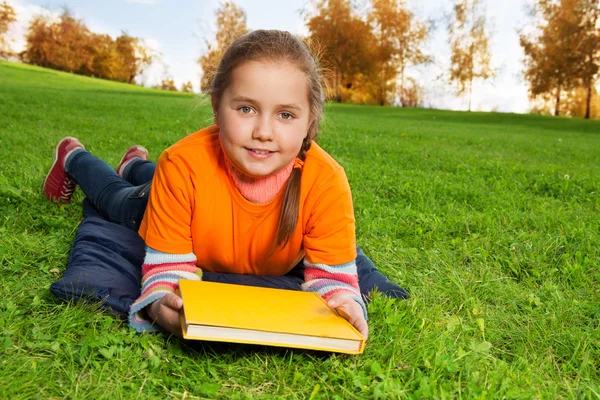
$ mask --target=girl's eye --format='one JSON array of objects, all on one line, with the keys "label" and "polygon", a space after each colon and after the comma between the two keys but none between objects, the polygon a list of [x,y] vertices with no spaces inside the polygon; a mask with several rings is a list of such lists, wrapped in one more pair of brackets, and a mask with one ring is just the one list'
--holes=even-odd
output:
[{"label": "girl's eye", "polygon": [[285,120],[288,120],[293,118],[293,115],[289,113],[285,112],[284,112],[282,113],[281,114],[281,118]]},{"label": "girl's eye", "polygon": [[248,114],[252,112],[252,109],[250,107],[246,106],[243,106],[239,108],[240,111],[245,114]]}]

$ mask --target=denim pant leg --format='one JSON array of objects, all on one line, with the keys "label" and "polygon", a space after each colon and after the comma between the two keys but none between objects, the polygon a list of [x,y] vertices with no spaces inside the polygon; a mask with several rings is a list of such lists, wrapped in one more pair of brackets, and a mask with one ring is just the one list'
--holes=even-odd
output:
[{"label": "denim pant leg", "polygon": [[142,185],[152,181],[156,169],[156,165],[152,162],[147,160],[138,159],[134,159],[124,168],[123,173],[123,179],[135,186]]},{"label": "denim pant leg", "polygon": [[408,291],[393,283],[384,275],[380,272],[369,257],[365,255],[361,248],[357,246],[357,254],[356,263],[360,289],[362,297],[367,302],[370,298],[370,292],[375,289],[390,298],[398,298],[405,299],[409,297]]},{"label": "denim pant leg", "polygon": [[144,213],[148,199],[149,184],[138,186],[134,186],[121,178],[112,167],[85,150],[81,150],[76,152],[67,159],[65,170],[70,177],[75,180],[86,196],[97,209],[110,221],[137,230]]}]

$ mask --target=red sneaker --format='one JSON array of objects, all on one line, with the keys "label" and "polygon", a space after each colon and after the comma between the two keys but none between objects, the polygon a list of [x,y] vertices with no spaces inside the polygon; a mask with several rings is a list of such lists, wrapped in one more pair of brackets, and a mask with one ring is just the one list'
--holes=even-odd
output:
[{"label": "red sneaker", "polygon": [[123,178],[123,172],[126,166],[134,159],[139,158],[144,160],[148,160],[149,156],[147,149],[142,146],[134,145],[127,150],[120,161],[116,169],[117,174]]},{"label": "red sneaker", "polygon": [[55,149],[54,162],[44,181],[43,190],[45,195],[49,200],[58,202],[64,204],[70,203],[71,199],[76,187],[76,183],[68,177],[65,171],[65,161],[70,152],[79,148],[85,148],[76,138],[70,137],[65,137],[59,141]]}]

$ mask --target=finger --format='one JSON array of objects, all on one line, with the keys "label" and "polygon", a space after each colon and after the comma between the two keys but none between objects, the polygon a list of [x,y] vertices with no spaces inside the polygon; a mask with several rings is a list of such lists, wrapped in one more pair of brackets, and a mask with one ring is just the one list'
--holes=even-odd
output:
[{"label": "finger", "polygon": [[166,330],[171,333],[181,336],[181,329],[180,316],[179,312],[167,306],[162,306],[160,312],[159,318],[157,322]]},{"label": "finger", "polygon": [[351,304],[354,300],[350,297],[346,295],[338,295],[340,294],[332,296],[327,303],[331,308],[338,308],[345,304]]},{"label": "finger", "polygon": [[365,340],[368,339],[368,325],[365,319],[364,318],[360,318],[355,321],[354,326],[363,336]]},{"label": "finger", "polygon": [[168,293],[170,294],[165,295],[163,299],[161,300],[161,304],[170,308],[174,310],[180,310],[183,306],[183,302],[181,298],[173,293]]},{"label": "finger", "polygon": [[368,336],[368,326],[364,316],[362,308],[355,301],[351,299],[349,302],[345,302],[337,308],[342,316],[350,322],[366,339]]}]

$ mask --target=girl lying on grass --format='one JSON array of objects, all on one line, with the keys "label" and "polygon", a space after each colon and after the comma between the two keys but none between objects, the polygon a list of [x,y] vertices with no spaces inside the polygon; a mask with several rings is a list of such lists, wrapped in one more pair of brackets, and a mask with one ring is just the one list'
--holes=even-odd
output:
[{"label": "girl lying on grass", "polygon": [[[324,97],[322,78],[317,62],[305,44],[287,32],[258,30],[240,37],[226,49],[209,89],[216,124],[189,135],[164,151],[154,169],[142,147],[136,146],[129,149],[115,172],[84,149],[75,138],[65,138],[57,146],[54,164],[45,181],[44,190],[48,199],[69,202],[77,182],[96,207],[115,220],[137,229],[135,222],[140,210],[145,212],[138,232],[146,244],[141,295],[131,308],[129,322],[138,331],[157,330],[155,323],[168,332],[180,334],[179,312],[183,301],[175,294],[179,279],[201,279],[201,271],[282,276],[303,260],[305,280],[300,289],[319,293],[331,307],[341,309],[349,321],[366,337],[368,333],[367,311],[360,292],[356,265],[355,226],[350,188],[342,167],[315,143],[323,111]],[[406,297],[406,292],[395,285],[397,297]]]}]

